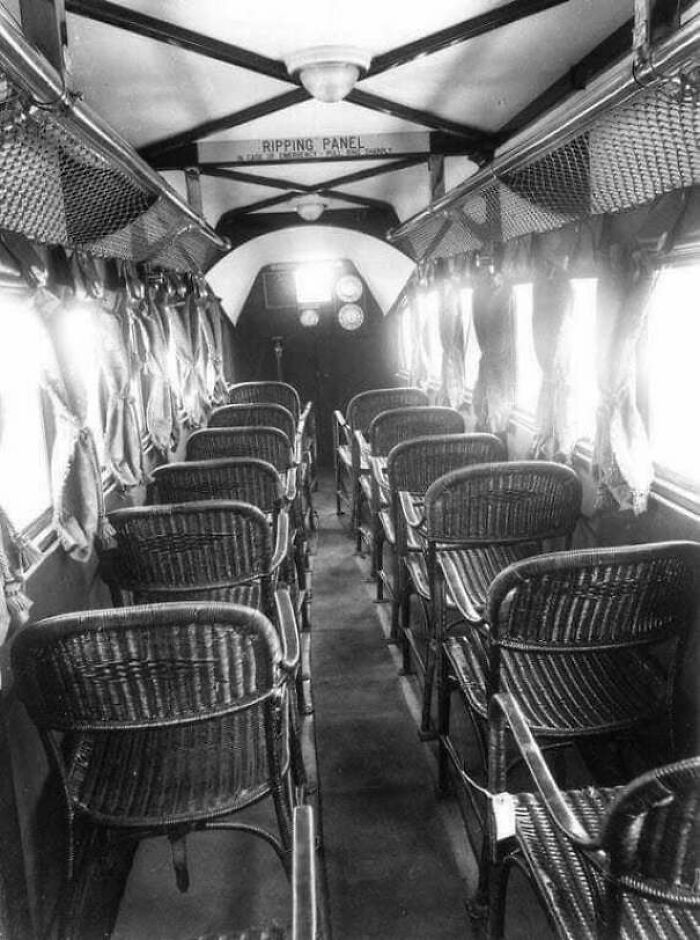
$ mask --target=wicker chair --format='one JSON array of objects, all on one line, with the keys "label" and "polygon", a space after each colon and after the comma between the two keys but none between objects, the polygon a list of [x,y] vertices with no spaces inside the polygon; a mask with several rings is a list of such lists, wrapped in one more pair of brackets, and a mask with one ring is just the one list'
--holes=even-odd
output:
[{"label": "wicker chair", "polygon": [[689,631],[700,608],[700,543],[671,542],[548,553],[512,564],[494,578],[487,591],[487,631],[472,630],[468,637],[449,637],[446,641],[446,654],[471,713],[486,722],[489,696],[501,691],[514,695],[534,735],[542,739],[570,741],[592,736],[615,736],[617,740],[641,730],[647,734],[652,723],[665,717],[670,752],[660,758],[672,760],[671,723],[675,681]]},{"label": "wicker chair", "polygon": [[290,444],[296,440],[297,432],[297,420],[289,410],[278,404],[263,403],[253,404],[230,404],[214,409],[209,418],[208,427],[212,428],[231,427],[276,427],[287,436]]},{"label": "wicker chair", "polygon": [[[490,747],[494,755],[489,786],[501,802],[497,810],[489,814],[490,835],[488,933],[490,940],[503,938],[507,879],[513,864],[525,869],[557,935],[568,940],[652,940],[700,936],[700,884],[697,877],[700,860],[700,756],[685,760],[643,774],[624,787],[559,791],[515,697],[501,693],[490,699]],[[536,793],[505,794],[506,763],[503,742],[507,727],[535,782]]]},{"label": "wicker chair", "polygon": [[372,473],[360,476],[360,490],[358,511],[357,550],[361,551],[363,542],[372,549],[372,573],[377,581],[377,601],[383,600],[384,579],[378,574],[383,566],[383,531],[378,514],[389,505],[389,490],[385,472],[387,457],[392,447],[401,442],[422,436],[453,434],[461,434],[464,430],[464,420],[462,415],[454,409],[443,407],[409,406],[381,412],[372,419],[367,432],[366,440],[358,434],[359,447],[370,456],[367,457]]},{"label": "wicker chair", "polygon": [[[304,486],[308,485],[309,495],[316,484],[317,466],[317,447],[314,412],[311,401],[307,402],[302,411],[298,393],[290,384],[276,381],[262,381],[240,383],[229,387],[229,404],[275,403],[284,407],[293,414],[301,447],[302,462],[308,469],[308,482],[304,480]],[[312,514],[311,521],[315,524],[311,502],[308,503]]]},{"label": "wicker chair", "polygon": [[425,539],[425,552],[406,555],[406,566],[414,588],[426,608],[429,638],[426,654],[422,732],[430,735],[430,717],[434,675],[438,675],[438,692],[441,782],[444,786],[446,769],[444,742],[449,740],[449,713],[450,685],[443,666],[442,644],[457,623],[469,638],[477,629],[485,627],[485,603],[488,586],[498,572],[513,562],[559,545],[562,540],[567,547],[580,514],[582,492],[580,482],[573,470],[560,464],[538,461],[522,461],[479,465],[453,471],[433,482],[425,494],[424,523],[419,528]]},{"label": "wicker chair", "polygon": [[[448,434],[417,438],[404,441],[391,448],[387,458],[385,474],[389,493],[389,506],[381,510],[382,539],[393,547],[393,570],[392,637],[396,639],[401,632],[405,673],[411,671],[410,653],[412,648],[420,665],[424,669],[424,659],[413,640],[410,624],[410,585],[405,565],[405,557],[408,552],[421,552],[422,542],[408,522],[403,507],[415,523],[423,510],[425,492],[432,482],[452,470],[476,464],[500,461],[505,458],[505,446],[494,434],[469,434]],[[380,554],[379,575],[383,574]]]},{"label": "wicker chair", "polygon": [[292,884],[292,918],[291,929],[275,924],[258,928],[249,928],[241,932],[210,933],[201,936],[196,940],[318,940],[318,895],[316,870],[315,830],[313,810],[310,806],[294,806],[293,817]]},{"label": "wicker chair", "polygon": [[285,434],[277,429],[266,427],[238,427],[234,428],[212,428],[193,432],[187,441],[186,450],[186,460],[206,460],[235,457],[254,457],[272,464],[280,474],[285,475],[294,485],[296,475],[291,444]]},{"label": "wicker chair", "polygon": [[[290,870],[292,793],[287,725],[287,677],[295,665],[285,658],[275,629],[260,612],[230,604],[178,603],[83,612],[51,618],[27,627],[17,636],[12,652],[17,691],[41,734],[64,791],[68,825],[65,862],[66,889],[71,889],[75,872],[75,825],[79,820],[133,834],[135,838],[161,833],[171,840],[178,888],[187,891],[188,883],[184,837],[189,830],[217,828],[240,829],[263,837]],[[228,817],[269,796],[275,805],[279,835]],[[70,890],[63,890],[61,936],[69,934]]]},{"label": "wicker chair", "polygon": [[333,417],[333,442],[337,514],[341,515],[345,507],[350,507],[352,532],[356,533],[356,511],[358,504],[361,473],[369,473],[366,455],[359,450],[355,432],[365,435],[373,418],[382,411],[407,406],[425,406],[429,404],[427,394],[419,388],[404,387],[378,389],[361,392],[353,397],[348,404],[345,416],[339,411],[335,411]]}]

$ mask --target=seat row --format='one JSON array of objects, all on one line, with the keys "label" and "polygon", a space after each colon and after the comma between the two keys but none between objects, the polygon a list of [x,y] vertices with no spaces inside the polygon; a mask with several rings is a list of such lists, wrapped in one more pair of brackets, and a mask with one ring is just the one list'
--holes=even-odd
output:
[{"label": "seat row", "polygon": [[[70,824],[64,875],[69,886],[75,877],[75,833],[79,821],[140,836],[163,833],[170,839],[177,884],[182,891],[189,886],[185,837],[190,829],[238,829],[258,835],[270,844],[295,882],[294,936],[307,940],[315,935],[316,905],[312,871],[315,836],[305,803],[308,787],[301,746],[301,720],[312,709],[308,649],[308,558],[316,445],[308,429],[310,405],[302,411],[295,390],[280,383],[248,383],[230,388],[232,403],[213,411],[208,429],[194,432],[186,443],[186,462],[164,465],[154,471],[145,506],[117,509],[109,515],[117,544],[100,556],[101,573],[111,592],[114,609],[88,611],[51,618],[28,627],[17,637],[12,656],[20,694],[41,733],[63,786]],[[238,812],[270,796],[277,821],[277,834],[245,821]],[[70,934],[70,894],[67,890],[60,933]]]},{"label": "seat row", "polygon": [[[379,600],[389,585],[392,595],[392,638],[402,643],[404,673],[417,667],[423,679],[422,737],[438,742],[440,789],[461,783],[485,829],[478,902],[487,914],[490,937],[502,936],[507,872],[516,862],[530,873],[558,935],[569,937],[674,935],[679,919],[692,935],[700,925],[700,895],[696,877],[700,826],[695,808],[700,800],[700,760],[696,757],[655,770],[623,787],[561,791],[542,753],[563,745],[630,740],[655,746],[648,767],[676,759],[673,716],[677,679],[700,607],[700,544],[685,541],[571,551],[572,538],[581,512],[582,484],[570,467],[543,461],[506,461],[503,443],[491,434],[465,434],[462,416],[450,409],[430,407],[420,389],[386,389],[360,393],[336,420],[336,484],[339,513],[348,505],[357,548],[370,547]],[[465,761],[461,727],[450,719],[454,695],[464,704],[480,759]],[[535,793],[508,793],[508,771],[514,755],[525,761],[534,778]],[[387,545],[393,550],[392,578],[385,576],[383,556]],[[661,785],[666,799],[663,812],[654,811]]]}]

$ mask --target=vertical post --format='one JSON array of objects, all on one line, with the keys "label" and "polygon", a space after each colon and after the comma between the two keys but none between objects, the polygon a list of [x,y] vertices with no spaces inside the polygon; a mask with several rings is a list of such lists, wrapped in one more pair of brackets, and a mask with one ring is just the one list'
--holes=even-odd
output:
[{"label": "vertical post", "polygon": [[277,381],[283,382],[283,370],[282,366],[283,348],[283,337],[279,336],[272,337],[272,340],[276,363],[276,373]]},{"label": "vertical post", "polygon": [[635,65],[641,66],[649,62],[653,45],[680,27],[680,4],[666,0],[634,0],[634,13],[633,46]]},{"label": "vertical post", "polygon": [[428,166],[430,182],[430,197],[431,203],[445,194],[445,184],[444,157],[441,153],[436,155],[430,155],[428,159]]},{"label": "vertical post", "polygon": [[190,167],[185,169],[186,196],[188,204],[198,215],[203,216],[203,207],[202,200],[200,171],[198,167]]}]

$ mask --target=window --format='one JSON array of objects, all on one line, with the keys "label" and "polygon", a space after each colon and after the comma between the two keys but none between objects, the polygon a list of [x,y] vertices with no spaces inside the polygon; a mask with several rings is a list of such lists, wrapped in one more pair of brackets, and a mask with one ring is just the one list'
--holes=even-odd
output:
[{"label": "window", "polygon": [[460,306],[462,317],[464,341],[464,366],[465,384],[468,389],[473,390],[477,382],[481,352],[473,321],[473,288],[462,288],[460,292]]},{"label": "window", "polygon": [[49,471],[43,421],[40,381],[46,338],[29,300],[10,294],[0,299],[0,502],[17,529],[22,529],[48,509],[51,504]]},{"label": "window", "polygon": [[596,302],[597,278],[571,279],[573,299],[570,373],[573,396],[573,420],[576,439],[592,440],[594,436],[598,395],[596,363]]},{"label": "window", "polygon": [[440,312],[440,295],[438,290],[434,289],[419,295],[419,306],[422,329],[421,334],[424,339],[424,345],[422,351],[424,364],[427,374],[427,380],[429,384],[438,385],[440,381],[442,368],[442,346],[440,336],[439,316]]},{"label": "window", "polygon": [[535,353],[532,327],[533,307],[533,287],[531,283],[515,285],[513,289],[515,313],[516,373],[516,408],[529,415],[535,415],[542,376],[540,367]]},{"label": "window", "polygon": [[410,306],[406,306],[400,316],[400,358],[402,370],[407,373],[411,372],[413,361],[413,310]]},{"label": "window", "polygon": [[654,461],[688,484],[698,487],[700,483],[700,434],[698,430],[697,409],[700,398],[700,370],[698,366],[698,351],[700,347],[700,318],[697,307],[700,294],[700,265],[664,269],[661,273],[650,301],[648,326],[649,334],[649,434]]}]

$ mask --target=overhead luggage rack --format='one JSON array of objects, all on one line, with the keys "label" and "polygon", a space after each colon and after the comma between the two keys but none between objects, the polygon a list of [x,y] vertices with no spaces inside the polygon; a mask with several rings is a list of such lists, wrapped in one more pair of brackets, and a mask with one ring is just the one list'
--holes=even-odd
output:
[{"label": "overhead luggage rack", "polygon": [[658,196],[700,184],[700,70],[696,64],[700,48],[700,16],[696,16],[655,50],[652,65],[635,70],[631,55],[596,82],[574,102],[531,127],[501,150],[491,164],[388,234],[389,239],[419,262],[491,247],[521,236],[550,231],[594,216],[615,213],[649,203]]},{"label": "overhead luggage rack", "polygon": [[124,140],[75,95],[65,89],[56,70],[31,47],[6,13],[0,8],[0,229],[16,232],[41,243],[81,249],[98,256],[113,257],[179,271],[205,271],[228,250],[228,245],[135,152]]}]

